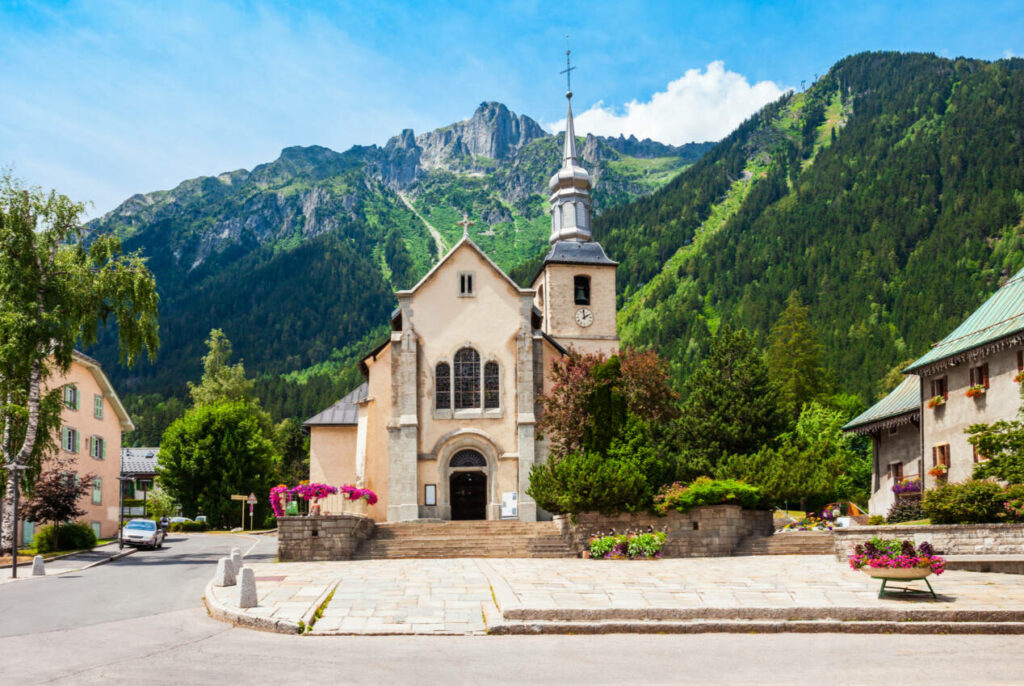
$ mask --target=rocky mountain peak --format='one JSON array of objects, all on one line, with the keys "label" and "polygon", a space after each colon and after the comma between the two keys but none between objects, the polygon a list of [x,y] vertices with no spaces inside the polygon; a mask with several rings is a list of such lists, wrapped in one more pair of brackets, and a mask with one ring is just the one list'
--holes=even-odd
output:
[{"label": "rocky mountain peak", "polygon": [[482,102],[470,119],[418,136],[416,142],[424,150],[420,161],[427,168],[446,166],[470,156],[479,156],[498,161],[507,160],[527,144],[547,134],[536,121],[524,115],[517,115],[500,102]]}]

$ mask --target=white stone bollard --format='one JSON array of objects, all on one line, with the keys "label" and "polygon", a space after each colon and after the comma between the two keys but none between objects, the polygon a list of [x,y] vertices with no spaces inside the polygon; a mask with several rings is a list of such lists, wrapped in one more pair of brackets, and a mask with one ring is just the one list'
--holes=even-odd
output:
[{"label": "white stone bollard", "polygon": [[232,548],[230,558],[234,568],[235,575],[238,574],[243,565],[243,557],[239,547]]},{"label": "white stone bollard", "polygon": [[32,570],[32,576],[42,576],[46,574],[43,557],[41,555],[37,555],[33,557]]},{"label": "white stone bollard", "polygon": [[239,578],[237,603],[238,607],[242,609],[254,607],[258,605],[254,571],[251,567],[242,567]]},{"label": "white stone bollard", "polygon": [[224,557],[218,560],[217,568],[213,582],[215,586],[232,586],[236,584],[236,573],[232,562],[230,558]]}]

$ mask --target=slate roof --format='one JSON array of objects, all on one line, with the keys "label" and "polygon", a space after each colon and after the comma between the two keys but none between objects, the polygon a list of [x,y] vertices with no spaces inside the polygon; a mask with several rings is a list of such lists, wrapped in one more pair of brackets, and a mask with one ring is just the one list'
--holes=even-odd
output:
[{"label": "slate roof", "polygon": [[619,264],[607,257],[600,243],[594,242],[558,241],[553,246],[544,259],[544,263],[558,263],[604,265],[614,266]]},{"label": "slate roof", "polygon": [[147,447],[141,447],[139,448],[123,448],[121,452],[121,473],[126,475],[139,474],[150,474],[155,473],[159,462],[159,448]]},{"label": "slate roof", "polygon": [[334,404],[318,414],[304,422],[303,426],[335,425],[356,425],[358,418],[358,403],[368,398],[368,383],[363,383]]},{"label": "slate roof", "polygon": [[931,350],[905,369],[905,373],[917,370],[1018,333],[1024,330],[1024,269],[1018,272],[975,311],[959,326],[945,338],[933,345]]},{"label": "slate roof", "polygon": [[[884,398],[845,425],[844,430],[862,433],[874,428],[868,425],[873,425],[916,413],[919,417],[921,397],[920,392],[920,377],[911,374],[905,378],[901,384]],[[905,420],[910,421],[915,418],[909,415]]]}]

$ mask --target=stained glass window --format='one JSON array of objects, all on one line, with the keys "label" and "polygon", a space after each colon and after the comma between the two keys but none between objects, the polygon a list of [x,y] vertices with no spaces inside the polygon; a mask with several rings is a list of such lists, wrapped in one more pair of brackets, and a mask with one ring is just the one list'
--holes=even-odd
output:
[{"label": "stained glass window", "polygon": [[447,362],[437,363],[435,370],[435,405],[436,409],[451,409],[451,403],[450,368]]},{"label": "stained glass window", "polygon": [[463,348],[456,353],[454,361],[454,405],[456,410],[476,408],[480,408],[480,361],[479,354],[471,348]]},{"label": "stained glass window", "polygon": [[484,364],[484,405],[485,409],[495,409],[500,407],[500,376],[499,367],[496,362],[491,361]]}]

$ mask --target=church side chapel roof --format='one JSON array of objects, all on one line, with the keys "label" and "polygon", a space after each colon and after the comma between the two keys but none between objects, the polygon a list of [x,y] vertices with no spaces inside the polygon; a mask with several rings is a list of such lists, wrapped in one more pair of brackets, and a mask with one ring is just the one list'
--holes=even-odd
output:
[{"label": "church side chapel roof", "polygon": [[910,375],[905,378],[900,385],[881,400],[864,412],[846,424],[842,429],[856,433],[868,433],[893,426],[897,426],[919,420],[920,414],[920,376]]},{"label": "church side chapel roof", "polygon": [[159,448],[153,447],[140,447],[136,448],[123,448],[121,455],[121,473],[126,475],[145,474],[155,474],[159,463]]},{"label": "church side chapel roof", "polygon": [[[905,373],[929,367],[939,369],[956,364],[963,358],[988,354],[994,350],[975,350],[981,348],[986,348],[995,343],[1013,342],[1001,340],[1024,332],[1024,269],[1018,272],[944,339],[934,344],[930,351],[905,369]],[[968,351],[974,351],[974,355],[968,355]]]},{"label": "church side chapel roof", "polygon": [[344,425],[356,425],[358,420],[358,404],[368,398],[368,383],[364,382],[337,402],[318,414],[304,422],[303,426]]}]

